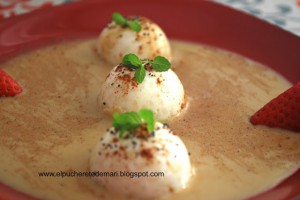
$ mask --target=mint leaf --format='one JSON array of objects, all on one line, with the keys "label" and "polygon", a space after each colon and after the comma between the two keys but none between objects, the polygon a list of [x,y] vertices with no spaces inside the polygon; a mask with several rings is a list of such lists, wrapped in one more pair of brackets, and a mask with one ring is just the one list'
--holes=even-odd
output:
[{"label": "mint leaf", "polygon": [[161,56],[157,56],[157,58],[156,56],[152,62],[152,67],[155,71],[160,72],[168,71],[170,69],[171,65],[171,63],[165,58]]},{"label": "mint leaf", "polygon": [[168,71],[170,69],[171,65],[169,61],[165,58],[161,56],[159,56],[155,57],[153,61],[149,60],[149,59],[141,61],[135,54],[129,53],[131,54],[127,54],[123,57],[122,64],[128,67],[130,67],[134,69],[136,69],[134,76],[136,80],[139,84],[142,83],[146,75],[146,70],[144,67],[145,65],[149,63],[152,64],[152,67],[155,71],[160,72]]},{"label": "mint leaf", "polygon": [[127,23],[132,30],[136,32],[140,31],[141,30],[141,26],[138,22],[131,20],[129,21],[127,21]]},{"label": "mint leaf", "polygon": [[141,26],[138,22],[133,19],[132,20],[128,20],[122,16],[119,12],[115,12],[112,14],[112,18],[115,23],[123,27],[128,27],[134,31],[137,32],[141,30]]},{"label": "mint leaf", "polygon": [[142,63],[140,59],[134,54],[127,54],[123,57],[122,64],[123,64],[128,67],[130,67],[136,69],[140,67],[141,67]]},{"label": "mint leaf", "polygon": [[124,26],[127,24],[127,20],[119,13],[118,12],[114,12],[112,15],[112,18],[115,23],[119,25]]},{"label": "mint leaf", "polygon": [[134,77],[139,84],[142,83],[146,75],[146,71],[144,67],[142,66],[138,68],[135,72]]},{"label": "mint leaf", "polygon": [[127,112],[122,114],[114,113],[113,116],[113,127],[120,131],[120,137],[122,136],[125,131],[129,131],[133,130],[137,128],[141,125],[142,121],[142,120],[138,113],[134,112]]},{"label": "mint leaf", "polygon": [[147,129],[149,133],[153,132],[155,124],[154,115],[152,111],[147,109],[143,109],[138,112],[127,112],[122,114],[114,113],[113,116],[113,127],[117,130],[119,131],[119,138],[123,138],[125,133],[130,134],[131,131],[140,127],[141,127],[141,125],[146,123],[147,125]]},{"label": "mint leaf", "polygon": [[149,132],[153,132],[154,130],[154,125],[155,121],[154,119],[154,115],[152,111],[147,109],[143,109],[139,111],[139,113],[141,117],[147,124],[147,128]]}]

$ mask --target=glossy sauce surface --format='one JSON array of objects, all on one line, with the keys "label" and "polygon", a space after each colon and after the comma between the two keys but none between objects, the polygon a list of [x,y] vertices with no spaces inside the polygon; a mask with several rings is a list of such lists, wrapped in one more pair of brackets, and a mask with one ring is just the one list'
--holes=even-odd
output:
[{"label": "glossy sauce surface", "polygon": [[[251,125],[248,120],[249,116],[271,99],[289,87],[289,83],[273,72],[262,66],[239,56],[210,47],[172,41],[173,65],[184,86],[189,102],[189,106],[185,113],[176,120],[169,122],[175,132],[181,136],[191,154],[191,158],[195,173],[188,188],[184,191],[170,196],[170,199],[238,199],[254,195],[267,189],[296,170],[300,163],[300,136],[292,132]],[[111,199],[113,195],[95,184],[89,177],[39,177],[37,172],[50,171],[88,171],[88,161],[90,152],[106,129],[111,126],[111,119],[101,113],[96,102],[101,84],[112,67],[101,61],[95,50],[95,40],[88,40],[56,45],[28,53],[4,63],[1,67],[14,77],[24,88],[24,93],[14,98],[0,98],[0,122],[3,132],[0,136],[0,154],[5,156],[0,167],[0,181],[26,193],[44,199]]]}]

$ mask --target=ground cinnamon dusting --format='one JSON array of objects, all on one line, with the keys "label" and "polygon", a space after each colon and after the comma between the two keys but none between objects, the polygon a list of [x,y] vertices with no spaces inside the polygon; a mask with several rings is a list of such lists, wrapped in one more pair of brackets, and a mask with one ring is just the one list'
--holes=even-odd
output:
[{"label": "ground cinnamon dusting", "polygon": [[[52,186],[50,181],[46,181],[41,184],[36,177],[36,171],[44,170],[47,166],[40,163],[49,158],[48,164],[63,169],[68,169],[79,163],[78,169],[87,171],[91,147],[99,140],[100,136],[111,124],[111,120],[106,118],[97,107],[96,101],[100,86],[113,66],[103,64],[94,50],[95,40],[88,42],[88,48],[77,49],[76,42],[34,51],[23,57],[16,58],[0,66],[11,75],[24,87],[24,93],[13,98],[1,98],[0,117],[1,128],[0,141],[0,150],[9,152],[13,155],[11,160],[17,160],[28,168],[14,171],[16,176],[25,177],[27,184],[31,184],[41,191],[59,186],[57,182]],[[265,102],[286,89],[287,85],[283,84],[278,77],[268,75],[266,69],[257,64],[235,55],[205,46],[180,46],[173,42],[172,46],[174,55],[172,63],[176,68],[176,72],[183,84],[187,95],[189,105],[184,114],[168,123],[174,132],[180,136],[192,154],[191,159],[194,166],[199,170],[206,164],[202,159],[208,156],[213,162],[213,166],[227,177],[231,174],[235,183],[239,183],[243,177],[236,173],[236,168],[231,167],[226,160],[233,162],[240,168],[259,177],[266,176],[258,171],[259,167],[250,160],[254,159],[265,166],[271,174],[276,169],[288,169],[287,164],[300,163],[300,135],[295,133],[279,129],[272,129],[260,126],[252,126],[249,122],[250,115],[259,109]],[[87,193],[98,199],[113,199],[98,187],[95,189],[81,178],[73,184],[67,179],[55,179],[69,188],[73,188],[73,192]],[[75,143],[81,150],[72,151],[57,163],[59,156],[65,153],[70,144]],[[158,150],[147,150],[145,146],[139,155],[151,159]],[[66,57],[74,49],[78,50],[80,54],[72,54],[72,58]],[[195,194],[199,191],[195,185],[191,185],[190,190]],[[118,151],[123,157],[124,147],[119,146]],[[86,189],[77,192],[78,184]],[[196,174],[196,178],[205,178],[205,172],[201,177]],[[72,155],[77,159],[72,160],[68,155]],[[112,154],[104,154],[108,159]],[[123,71],[121,67],[116,70]]]},{"label": "ground cinnamon dusting", "polygon": [[181,110],[183,110],[186,106],[187,102],[187,98],[185,93],[183,101],[181,105]]},{"label": "ground cinnamon dusting", "polygon": [[113,137],[113,141],[111,142],[116,143],[120,140],[119,139],[115,137],[114,139]]},{"label": "ground cinnamon dusting", "polygon": [[132,86],[133,87],[137,87],[138,85],[137,81],[136,81],[133,76],[132,78],[130,74],[125,74],[123,75],[118,75],[117,77],[118,79],[124,81],[122,82],[126,82],[124,84],[128,85],[127,84]]},{"label": "ground cinnamon dusting", "polygon": [[[13,152],[18,141],[22,137],[22,142],[28,151],[36,155],[41,155],[58,145],[66,145],[74,140],[68,136],[80,137],[79,132],[98,123],[98,116],[87,115],[87,107],[86,105],[88,96],[87,91],[89,84],[89,80],[94,76],[90,73],[78,73],[77,69],[80,65],[69,60],[64,57],[65,48],[57,48],[54,46],[45,50],[42,57],[39,52],[34,52],[30,54],[30,59],[23,57],[17,58],[14,64],[9,62],[4,65],[14,75],[16,80],[19,80],[24,87],[24,93],[14,98],[6,99],[7,106],[0,108],[0,121],[5,123],[1,125],[3,132],[1,131],[0,144],[9,147]],[[74,88],[81,89],[84,98],[79,98],[74,89]],[[48,140],[49,146],[40,145],[39,141]],[[20,156],[21,160],[32,159],[25,156]],[[72,73],[72,79],[65,79],[71,75]],[[26,73],[18,73],[16,72],[26,71]],[[44,81],[49,79],[57,81]],[[37,80],[31,77],[39,77]],[[63,68],[60,63],[64,63]],[[55,53],[55,59],[52,58]],[[74,94],[75,98],[70,95]],[[76,103],[71,105],[70,102]],[[67,131],[64,127],[68,127]],[[12,68],[12,65],[17,66]],[[49,119],[53,120],[51,123]],[[13,108],[18,107],[18,109]]]},{"label": "ground cinnamon dusting", "polygon": [[156,81],[156,82],[159,86],[162,82],[161,77],[158,77]]},{"label": "ground cinnamon dusting", "polygon": [[145,158],[148,159],[148,160],[153,158],[153,154],[152,149],[142,149],[140,155]]}]

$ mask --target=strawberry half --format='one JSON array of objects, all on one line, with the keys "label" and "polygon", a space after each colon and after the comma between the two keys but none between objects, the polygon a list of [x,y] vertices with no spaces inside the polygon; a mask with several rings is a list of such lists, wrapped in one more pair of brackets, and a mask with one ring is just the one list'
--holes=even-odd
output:
[{"label": "strawberry half", "polygon": [[300,82],[295,85],[284,92],[277,97],[273,99],[253,115],[250,119],[251,123],[255,125],[265,125],[271,127],[277,127],[294,131],[300,132]]},{"label": "strawberry half", "polygon": [[5,72],[1,69],[0,70],[0,97],[4,95],[5,96],[14,96],[22,92],[22,88],[20,87],[18,83],[15,82],[11,76],[10,76]]}]

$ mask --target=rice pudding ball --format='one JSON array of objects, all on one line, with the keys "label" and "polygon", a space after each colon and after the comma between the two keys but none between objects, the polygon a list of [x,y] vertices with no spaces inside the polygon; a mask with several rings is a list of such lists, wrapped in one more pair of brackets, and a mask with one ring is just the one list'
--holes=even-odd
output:
[{"label": "rice pudding ball", "polygon": [[119,64],[111,70],[101,88],[100,94],[97,102],[105,113],[112,114],[116,112],[121,113],[131,111],[137,111],[141,109],[149,109],[154,112],[156,119],[161,120],[171,119],[179,115],[185,106],[186,102],[183,85],[174,71],[170,69],[164,72],[158,72],[153,70],[150,64],[146,65],[146,74],[142,83],[138,83],[134,77],[136,70],[126,66],[123,64]]},{"label": "rice pudding ball", "polygon": [[155,129],[152,133],[148,132],[143,126],[132,132],[123,138],[118,137],[119,132],[114,128],[108,129],[96,146],[93,151],[90,160],[90,171],[96,171],[114,173],[114,176],[102,176],[94,177],[97,183],[109,190],[123,195],[140,199],[151,199],[168,195],[182,190],[186,187],[191,175],[191,167],[189,154],[182,140],[172,132],[167,124],[156,122]]},{"label": "rice pudding ball", "polygon": [[165,57],[170,60],[171,58],[171,50],[169,42],[165,34],[161,28],[157,24],[146,18],[142,17],[128,17],[126,20],[130,21],[133,20],[140,24],[141,28],[138,32],[134,31],[128,26],[122,26],[118,25],[115,21],[113,21],[105,27],[99,36],[97,43],[97,50],[101,57],[107,62],[111,64],[116,65],[121,62],[122,58],[125,54],[131,53],[135,54],[142,59],[147,59],[145,58],[153,59],[155,56],[160,55]]}]

